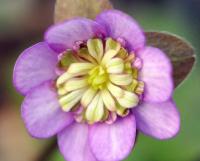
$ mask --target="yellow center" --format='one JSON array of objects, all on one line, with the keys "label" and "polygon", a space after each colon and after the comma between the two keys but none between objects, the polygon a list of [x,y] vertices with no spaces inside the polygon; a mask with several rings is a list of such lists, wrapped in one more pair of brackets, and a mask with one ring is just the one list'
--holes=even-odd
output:
[{"label": "yellow center", "polygon": [[108,74],[104,68],[105,67],[103,67],[100,65],[99,65],[95,67],[89,71],[88,84],[92,87],[97,90],[100,89],[102,90],[104,87],[105,89],[106,83],[107,82],[109,78],[108,79]]},{"label": "yellow center", "polygon": [[60,60],[59,67],[64,70],[63,74],[59,76],[56,82],[57,90],[59,98],[59,102],[63,110],[67,112],[74,112],[75,118],[78,122],[87,122],[91,124],[104,121],[110,123],[114,122],[118,116],[124,117],[128,114],[130,109],[136,107],[140,100],[140,96],[144,90],[144,83],[138,80],[138,74],[139,70],[132,65],[134,62],[136,57],[134,53],[129,54],[119,43],[110,38],[108,38],[105,43],[100,39],[88,39],[86,47],[80,48],[75,54],[71,51],[67,51]]}]

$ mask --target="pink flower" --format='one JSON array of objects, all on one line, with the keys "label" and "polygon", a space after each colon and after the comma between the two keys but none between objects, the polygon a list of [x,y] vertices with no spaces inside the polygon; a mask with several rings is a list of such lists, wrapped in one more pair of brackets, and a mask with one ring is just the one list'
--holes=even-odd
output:
[{"label": "pink flower", "polygon": [[71,161],[116,161],[123,160],[131,151],[134,146],[136,134],[136,129],[152,137],[159,139],[168,139],[174,137],[179,130],[180,122],[179,113],[172,99],[173,89],[172,66],[167,56],[159,49],[145,45],[145,37],[143,31],[135,21],[127,15],[117,10],[109,10],[98,15],[95,21],[84,18],[74,19],[51,27],[45,34],[45,40],[27,49],[19,56],[14,69],[14,84],[18,91],[25,96],[22,106],[22,117],[29,132],[33,137],[40,138],[47,138],[57,135],[59,148],[66,160]]}]

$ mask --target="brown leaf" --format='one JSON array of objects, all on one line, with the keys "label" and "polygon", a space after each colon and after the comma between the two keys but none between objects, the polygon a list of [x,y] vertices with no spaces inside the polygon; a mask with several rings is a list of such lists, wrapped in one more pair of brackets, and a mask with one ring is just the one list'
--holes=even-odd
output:
[{"label": "brown leaf", "polygon": [[112,9],[112,6],[109,0],[58,0],[56,1],[55,10],[55,18],[54,16],[55,23],[62,22],[62,21],[76,17],[85,17],[93,19],[94,18],[101,12],[104,10],[111,9]]},{"label": "brown leaf", "polygon": [[194,64],[195,60],[195,56],[193,47],[187,42],[177,36],[166,33],[156,32],[146,32],[147,42],[147,44],[158,48],[164,51],[169,57],[173,65],[173,71],[174,83],[176,87],[185,79],[190,72]]}]

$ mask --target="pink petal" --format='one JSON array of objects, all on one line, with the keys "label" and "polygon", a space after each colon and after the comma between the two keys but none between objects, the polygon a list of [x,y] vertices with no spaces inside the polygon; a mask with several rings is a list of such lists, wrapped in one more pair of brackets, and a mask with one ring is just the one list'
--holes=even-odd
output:
[{"label": "pink petal", "polygon": [[98,160],[105,161],[116,161],[125,159],[127,156],[131,151],[134,145],[136,132],[136,128],[135,119],[133,115],[130,115],[125,118],[119,119],[115,122],[112,124],[101,123],[94,125],[92,125],[90,130],[89,133],[89,137],[91,149],[93,153],[96,157]]},{"label": "pink petal", "polygon": [[151,47],[146,47],[145,49],[140,51],[138,54],[142,60],[143,62],[143,66],[142,68],[140,78],[141,76],[141,80],[145,82],[145,87],[144,100],[150,102],[162,102],[167,100],[172,96],[173,88],[172,70],[172,66],[168,57],[159,49]]},{"label": "pink petal", "polygon": [[74,47],[75,43],[81,41],[85,41],[96,36],[98,36],[104,32],[102,27],[94,21],[89,19],[83,18],[79,19],[75,19],[53,26],[47,31],[45,35],[45,39],[54,50],[58,52],[61,52],[67,49],[71,49]]},{"label": "pink petal", "polygon": [[59,106],[57,99],[57,95],[56,94],[52,88],[50,83],[46,83],[37,87],[29,92],[24,101],[22,105],[22,116],[26,126],[29,132],[33,137],[42,138],[47,138],[52,136],[56,134],[73,121],[73,119],[70,113],[67,113],[63,112]]},{"label": "pink petal", "polygon": [[14,84],[16,88],[17,88],[19,92],[25,95],[27,93],[33,88],[48,80],[53,80],[56,76],[55,69],[57,62],[57,57],[55,52],[50,49],[46,43],[42,42],[41,42],[25,50],[18,58],[14,68],[13,77]]},{"label": "pink petal", "polygon": [[96,160],[91,151],[88,142],[88,125],[84,124],[77,123],[73,123],[64,130],[58,134],[58,142],[60,150],[64,157],[67,161],[96,161]]},{"label": "pink petal", "polygon": [[180,128],[180,116],[178,111],[176,108],[176,106],[173,101],[166,101],[168,102],[160,103],[143,103],[138,107],[133,110],[134,113],[136,118],[137,128],[138,129],[145,134],[153,137],[159,139],[168,139],[174,137],[178,132]]},{"label": "pink petal", "polygon": [[96,21],[103,26],[107,32],[108,35],[106,36],[116,39],[123,39],[125,40],[127,44],[125,45],[131,50],[129,51],[136,50],[137,50],[144,47],[145,41],[145,37],[143,31],[138,24],[133,18],[126,14],[120,11],[116,10],[111,10],[101,13],[98,17],[97,15]]}]

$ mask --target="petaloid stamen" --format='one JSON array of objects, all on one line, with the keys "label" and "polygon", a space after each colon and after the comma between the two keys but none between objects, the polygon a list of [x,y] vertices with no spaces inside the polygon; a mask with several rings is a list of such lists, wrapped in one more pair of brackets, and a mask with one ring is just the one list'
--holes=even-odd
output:
[{"label": "petaloid stamen", "polygon": [[[129,54],[127,50],[118,42],[110,38],[109,38],[104,41],[100,39],[90,39],[86,42],[87,46],[80,47],[76,52],[66,52],[70,55],[62,56],[59,63],[67,67],[65,71],[57,80],[56,85],[60,104],[62,109],[67,112],[72,111],[74,115],[76,122],[86,122],[90,124],[100,122],[113,123],[117,118],[117,116],[124,117],[128,115],[130,109],[137,106],[144,91],[144,83],[138,80],[139,69],[141,69],[142,65],[136,55],[132,52]],[[70,63],[65,59],[72,58],[74,60]],[[80,110],[77,113],[76,110]]]}]

